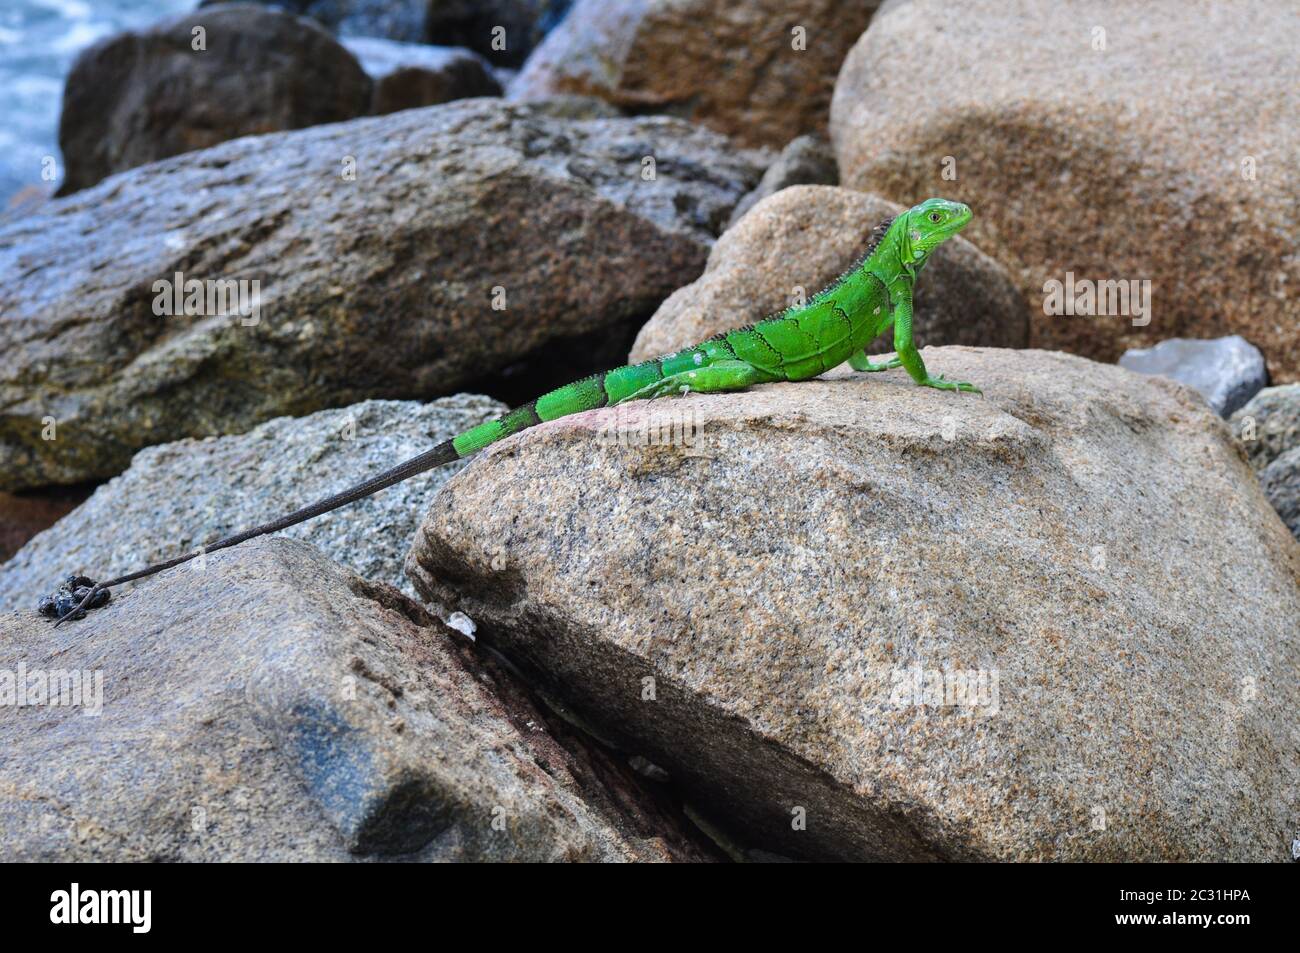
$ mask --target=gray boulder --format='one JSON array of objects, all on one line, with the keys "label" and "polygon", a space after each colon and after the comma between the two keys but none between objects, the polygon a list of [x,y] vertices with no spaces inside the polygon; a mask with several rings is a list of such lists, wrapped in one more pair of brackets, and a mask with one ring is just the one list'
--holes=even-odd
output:
[{"label": "gray boulder", "polygon": [[1300,447],[1294,447],[1279,456],[1260,472],[1261,485],[1271,504],[1296,538],[1300,540]]},{"label": "gray boulder", "polygon": [[375,114],[385,114],[401,110],[439,104],[463,98],[501,95],[502,88],[486,61],[479,55],[465,48],[428,46],[367,37],[344,39],[343,45],[358,58],[362,67],[375,83],[370,111]]},{"label": "gray boulder", "polygon": [[758,159],[707,130],[668,118],[561,120],[524,105],[477,99],[286,133],[248,138],[134,169],[0,228],[0,490],[85,481],[120,473],[138,448],[192,436],[242,432],[272,417],[355,403],[366,398],[424,398],[450,392],[551,345],[595,335],[620,334],[641,323],[670,292],[698,276],[713,240],[737,202],[762,176]]},{"label": "gray boulder", "polygon": [[[458,395],[423,404],[411,401],[369,401],[300,418],[277,418],[240,435],[180,441],[141,450],[125,472],[99,487],[85,503],[34,538],[0,568],[0,611],[29,611],[68,574],[86,574],[103,581],[186,552],[227,535],[264,523],[364,480],[506,410],[503,404],[478,395]],[[286,530],[281,534],[304,540],[371,581],[390,583],[412,594],[402,564],[421,515],[436,492],[463,464],[454,464],[418,475],[365,499]]]},{"label": "gray boulder", "polygon": [[1300,681],[1300,546],[1277,520],[1222,422],[1184,385],[1053,352],[948,347],[923,350],[930,370],[983,386],[983,398],[915,387],[903,372],[855,374],[594,411],[535,428],[489,449],[438,493],[407,563],[422,596],[453,605],[478,622],[479,639],[550,679],[551,688],[627,748],[666,770],[706,817],[717,819],[747,846],[795,858],[930,860],[1286,860],[1300,812]]},{"label": "gray boulder", "polygon": [[757,203],[778,191],[796,185],[838,185],[838,175],[834,154],[828,142],[818,136],[806,135],[792,140],[768,168],[758,186],[738,203],[732,214],[727,227],[732,227]]},{"label": "gray boulder", "polygon": [[1161,375],[1185,383],[1200,393],[1215,412],[1226,418],[1248,401],[1268,383],[1266,366],[1261,352],[1239,335],[1208,340],[1168,339],[1150,348],[1127,350],[1119,359],[1119,366],[1140,373]]},{"label": "gray boulder", "polygon": [[93,45],[76,57],[65,86],[58,140],[67,166],[60,196],[87,188],[115,172],[244,136],[341,121],[364,115],[370,107],[371,82],[352,54],[313,21],[252,4],[219,5],[163,21],[140,32],[122,32]]},{"label": "gray boulder", "polygon": [[212,555],[203,571],[172,570],[83,619],[58,629],[28,612],[0,616],[0,737],[0,861],[336,861],[396,858],[419,861],[696,860],[710,857],[677,815],[663,809],[630,768],[549,715],[514,676],[389,586],[367,582],[298,540],[263,539]]},{"label": "gray boulder", "polygon": [[1259,472],[1288,450],[1300,446],[1300,384],[1290,384],[1262,389],[1231,416],[1231,426],[1241,443],[1253,468]]},{"label": "gray boulder", "polygon": [[1300,383],[1262,389],[1251,400],[1232,415],[1231,426],[1252,467],[1259,476],[1265,493],[1280,516],[1296,537],[1300,540]]}]

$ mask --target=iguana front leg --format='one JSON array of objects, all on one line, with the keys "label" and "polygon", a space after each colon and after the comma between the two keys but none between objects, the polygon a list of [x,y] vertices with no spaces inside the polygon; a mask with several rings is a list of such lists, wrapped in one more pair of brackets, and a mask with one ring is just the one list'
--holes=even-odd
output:
[{"label": "iguana front leg", "polygon": [[948,381],[941,375],[933,377],[929,374],[919,353],[914,344],[912,334],[912,296],[910,287],[902,282],[893,297],[894,321],[894,342],[899,361],[918,385],[944,390],[981,393],[980,389],[968,382]]}]

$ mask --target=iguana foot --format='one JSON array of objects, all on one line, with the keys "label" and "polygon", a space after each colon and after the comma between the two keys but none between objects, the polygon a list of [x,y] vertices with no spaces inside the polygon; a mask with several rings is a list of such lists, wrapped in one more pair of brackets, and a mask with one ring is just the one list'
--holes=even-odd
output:
[{"label": "iguana foot", "polygon": [[925,386],[937,389],[982,394],[981,390],[974,385],[967,382],[951,381],[945,379],[943,374],[936,376],[929,376],[923,381],[919,382],[920,386]]}]

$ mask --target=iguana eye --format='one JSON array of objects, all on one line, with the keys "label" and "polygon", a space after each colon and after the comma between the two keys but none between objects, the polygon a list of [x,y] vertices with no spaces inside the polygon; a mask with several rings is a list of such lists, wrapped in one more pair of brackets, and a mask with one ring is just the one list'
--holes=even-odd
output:
[{"label": "iguana eye", "polygon": [[933,223],[939,223],[942,217],[939,212],[933,212],[928,216],[929,220]]}]

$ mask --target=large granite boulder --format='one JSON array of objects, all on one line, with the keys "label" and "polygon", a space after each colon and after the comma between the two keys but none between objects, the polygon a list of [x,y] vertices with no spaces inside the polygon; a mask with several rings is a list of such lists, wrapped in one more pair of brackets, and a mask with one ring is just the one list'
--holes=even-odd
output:
[{"label": "large granite boulder", "polygon": [[0,861],[336,861],[393,858],[427,861],[696,860],[713,856],[692,828],[641,783],[624,760],[588,742],[541,707],[515,676],[390,587],[365,581],[300,541],[263,539],[212,555],[203,571],[172,570],[83,619],[57,629],[31,612],[0,615],[0,786]]},{"label": "large granite boulder", "polygon": [[490,448],[439,492],[407,564],[423,597],[452,602],[478,623],[478,637],[543,677],[582,714],[671,774],[706,816],[722,819],[752,846],[791,857],[916,860],[1288,860],[1300,804],[1300,640],[1300,547],[1274,515],[1223,422],[1186,386],[1060,353],[947,347],[922,352],[931,371],[982,385],[984,397],[916,388],[901,371],[869,375],[840,371],[820,380],[596,410],[535,428]]},{"label": "large granite boulder", "polygon": [[695,278],[733,206],[761,177],[762,163],[713,132],[670,118],[566,120],[525,105],[477,99],[287,133],[248,138],[132,170],[0,228],[0,489],[84,481],[120,473],[138,448],[191,436],[241,432],[268,419],[372,398],[422,398],[449,392],[552,344],[635,328],[675,289]]},{"label": "large granite boulder", "polygon": [[828,107],[837,72],[847,51],[870,20],[880,0],[685,0],[577,0],[569,14],[535,51],[509,89],[510,96],[528,98],[565,93],[595,94],[631,110],[663,112],[699,121],[748,145],[781,147],[800,134],[825,131]]},{"label": "large granite boulder", "polygon": [[[1290,104],[1300,83],[1300,62],[1286,38],[1300,34],[1300,5],[1242,0],[1155,0],[1130,4],[1091,0],[915,0],[884,5],[842,65],[829,122],[843,185],[904,200],[939,193],[968,203],[976,213],[967,236],[1011,270],[1031,312],[1033,346],[1065,349],[1112,362],[1129,347],[1144,347],[1168,337],[1208,338],[1237,333],[1261,348],[1275,383],[1300,380],[1299,256],[1285,253],[1300,232],[1300,184],[1292,158],[1300,153],[1300,125]],[[1082,308],[1058,308],[1060,290],[1067,286]]]},{"label": "large granite boulder", "polygon": [[66,82],[58,137],[66,168],[60,195],[83,189],[116,172],[246,135],[300,128],[355,118],[369,112],[372,83],[353,55],[314,21],[252,4],[223,4],[165,20],[140,32],[121,32],[93,45],[78,55]]},{"label": "large granite boulder", "polygon": [[[128,469],[100,487],[80,507],[31,540],[9,562],[0,565],[0,611],[28,611],[70,573],[107,580],[187,552],[225,536],[270,521],[366,479],[506,410],[504,405],[483,396],[462,394],[423,404],[412,401],[368,401],[299,418],[277,418],[240,435],[185,440],[144,449],[136,455]],[[282,535],[302,539],[369,580],[387,583],[413,594],[403,572],[404,559],[421,516],[436,491],[464,464],[457,463],[421,474],[360,501],[285,530]]]},{"label": "large granite boulder", "polygon": [[[903,209],[876,196],[826,186],[793,186],[764,199],[716,242],[703,275],[671,295],[642,329],[631,352],[630,361],[645,360],[695,344],[719,332],[756,321],[813,296],[835,280],[861,256],[874,227]],[[959,235],[938,248],[916,282],[914,336],[919,344],[960,344],[1011,347],[1026,347],[1029,323],[1015,288],[1005,270]],[[886,332],[873,350],[892,351],[892,332]]]}]

